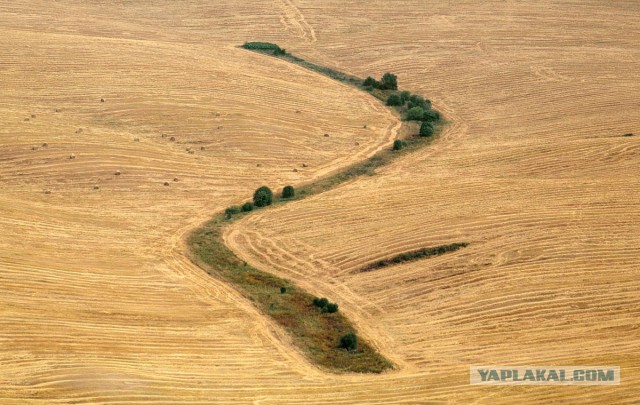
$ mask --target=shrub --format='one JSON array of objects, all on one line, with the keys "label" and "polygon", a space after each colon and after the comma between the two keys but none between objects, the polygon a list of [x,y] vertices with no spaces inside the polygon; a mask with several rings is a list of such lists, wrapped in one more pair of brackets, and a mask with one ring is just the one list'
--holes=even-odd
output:
[{"label": "shrub", "polygon": [[250,202],[245,202],[242,206],[241,208],[242,212],[248,212],[253,210],[253,204]]},{"label": "shrub", "polygon": [[384,89],[393,90],[397,90],[397,76],[393,74],[386,72],[382,77],[381,83]]},{"label": "shrub", "polygon": [[419,133],[420,136],[424,137],[428,137],[432,135],[433,135],[433,127],[430,122],[422,122]]},{"label": "shrub", "polygon": [[394,151],[400,150],[404,148],[406,146],[406,142],[398,139],[394,141],[393,148]]},{"label": "shrub", "polygon": [[313,301],[313,305],[320,308],[326,307],[329,303],[329,302],[327,298],[319,298],[315,297]]},{"label": "shrub", "polygon": [[416,105],[422,105],[424,102],[425,101],[423,97],[419,95],[415,94],[414,94],[409,97],[409,101],[410,101]]},{"label": "shrub", "polygon": [[286,293],[286,289],[287,291],[286,287],[280,287],[280,293],[282,294]]},{"label": "shrub", "polygon": [[253,198],[254,205],[258,207],[263,207],[271,205],[273,197],[273,193],[267,186],[262,186],[255,191]]},{"label": "shrub", "polygon": [[422,119],[423,121],[432,122],[438,121],[440,119],[440,115],[437,111],[429,110],[423,113]]},{"label": "shrub", "polygon": [[326,312],[330,313],[334,313],[338,311],[338,304],[336,303],[330,303],[326,306],[327,310]]},{"label": "shrub", "polygon": [[232,216],[241,212],[241,208],[237,206],[232,206],[225,209],[225,217],[226,215],[227,219],[231,218]]},{"label": "shrub", "polygon": [[349,333],[345,335],[344,335],[340,338],[340,342],[339,347],[342,348],[346,349],[350,351],[355,351],[357,348],[357,336],[353,333]]},{"label": "shrub", "polygon": [[282,198],[284,199],[293,198],[295,194],[295,191],[293,186],[289,185],[283,188],[282,194]]},{"label": "shrub", "polygon": [[410,108],[408,111],[407,116],[407,120],[422,120],[423,118],[424,112],[423,108],[416,106],[417,107]]},{"label": "shrub", "polygon": [[403,100],[402,99],[399,95],[395,94],[391,94],[387,99],[386,105],[391,106],[400,106],[404,104]]},{"label": "shrub", "polygon": [[363,81],[363,86],[368,87],[368,86],[373,87],[374,87],[377,82],[373,77],[369,76]]},{"label": "shrub", "polygon": [[405,101],[409,100],[411,96],[411,94],[410,92],[405,90],[405,91],[400,92],[400,97]]}]

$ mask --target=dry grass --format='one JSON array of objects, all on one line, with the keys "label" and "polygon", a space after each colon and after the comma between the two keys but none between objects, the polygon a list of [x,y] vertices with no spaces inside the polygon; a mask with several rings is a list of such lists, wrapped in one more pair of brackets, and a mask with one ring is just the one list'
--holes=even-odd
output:
[{"label": "dry grass", "polygon": [[[613,136],[640,132],[637,2],[490,2],[444,3],[361,1],[299,1],[141,2],[117,4],[63,0],[56,2],[7,2],[0,7],[1,52],[0,205],[0,402],[116,402],[409,403],[452,402],[463,403],[634,402],[640,384],[638,326],[639,211],[638,136]],[[305,59],[359,76],[394,71],[402,87],[428,96],[452,123],[433,147],[402,159],[375,175],[350,182],[324,195],[295,202],[240,220],[225,238],[249,263],[295,281],[316,295],[330,296],[375,346],[402,368],[379,376],[332,376],[311,367],[290,345],[285,336],[234,290],[191,265],[185,256],[182,236],[218,210],[247,197],[260,184],[297,184],[347,165],[389,145],[395,120],[366,95],[287,63],[236,49],[235,45],[257,38],[278,44]],[[522,364],[614,364],[623,367],[620,387],[469,387],[468,365],[489,363]],[[356,275],[350,272],[371,261],[422,246],[436,246],[462,240],[472,242],[468,248],[430,259]],[[164,188],[161,183],[176,176],[181,180]],[[188,155],[185,147],[207,149]]]}]

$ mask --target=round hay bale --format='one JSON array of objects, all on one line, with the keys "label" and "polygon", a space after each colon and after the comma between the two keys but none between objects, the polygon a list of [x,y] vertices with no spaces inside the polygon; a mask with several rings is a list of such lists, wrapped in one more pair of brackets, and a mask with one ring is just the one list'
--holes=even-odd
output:
[{"label": "round hay bale", "polygon": [[164,182],[164,186],[169,186],[170,183],[168,182]]},{"label": "round hay bale", "polygon": [[134,137],[134,142],[139,142],[140,140],[137,136],[135,139]]},{"label": "round hay bale", "polygon": [[61,109],[57,108],[53,111],[55,111],[57,113],[61,112]]},{"label": "round hay bale", "polygon": [[51,191],[49,190],[45,190],[44,193],[47,194],[51,194]]},{"label": "round hay bale", "polygon": [[298,170],[299,169],[295,168],[291,171],[296,172],[298,172]]},{"label": "round hay bale", "polygon": [[162,133],[164,134],[161,134],[162,139],[163,138],[166,137],[166,134]]},{"label": "round hay bale", "polygon": [[329,137],[329,135],[330,134],[326,133],[325,132],[324,137]]},{"label": "round hay bale", "polygon": [[24,118],[24,121],[30,121],[30,118]]},{"label": "round hay bale", "polygon": [[76,155],[72,153],[71,155],[70,153],[69,159],[75,159],[76,157]]},{"label": "round hay bale", "polygon": [[355,142],[355,145],[358,146],[361,144],[359,142]]},{"label": "round hay bale", "polygon": [[176,176],[173,180],[174,182],[178,182],[179,181],[177,177]]},{"label": "round hay bale", "polygon": [[100,187],[98,185],[94,185],[93,189],[96,190],[98,190]]},{"label": "round hay bale", "polygon": [[305,168],[309,166],[305,163],[302,163],[302,167],[306,167]]},{"label": "round hay bale", "polygon": [[259,167],[262,167],[262,164],[259,163],[255,166]]},{"label": "round hay bale", "polygon": [[114,174],[114,175],[118,176],[121,175],[121,171],[120,170],[116,170]]},{"label": "round hay bale", "polygon": [[31,118],[36,118],[36,115],[35,114],[31,114]]},{"label": "round hay bale", "polygon": [[364,123],[363,128],[366,129],[367,127],[366,123],[365,125]]},{"label": "round hay bale", "polygon": [[76,134],[84,132],[83,131],[83,129],[82,128],[78,128],[76,131]]},{"label": "round hay bale", "polygon": [[176,139],[176,138],[172,136],[170,139],[170,141],[175,141]]},{"label": "round hay bale", "polygon": [[203,151],[205,150],[205,147],[203,146],[201,146],[200,150]]},{"label": "round hay bale", "polygon": [[48,142],[47,144],[46,142],[42,144],[42,147],[48,147]]},{"label": "round hay bale", "polygon": [[105,100],[106,99],[102,98],[101,97],[100,102],[105,102]]},{"label": "round hay bale", "polygon": [[36,146],[32,146],[31,150],[32,149],[34,151],[38,150],[38,147]]},{"label": "round hay bale", "polygon": [[301,111],[300,110],[296,110],[296,113],[301,113]]}]

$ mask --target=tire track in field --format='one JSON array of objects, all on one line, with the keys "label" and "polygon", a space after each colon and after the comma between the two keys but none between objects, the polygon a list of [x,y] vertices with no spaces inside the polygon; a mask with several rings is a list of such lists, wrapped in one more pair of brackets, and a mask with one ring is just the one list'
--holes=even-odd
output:
[{"label": "tire track in field", "polygon": [[307,42],[316,42],[317,40],[315,31],[311,25],[307,23],[304,16],[295,4],[290,0],[276,0],[275,2],[281,11],[280,21],[284,26],[286,30],[301,38]]}]

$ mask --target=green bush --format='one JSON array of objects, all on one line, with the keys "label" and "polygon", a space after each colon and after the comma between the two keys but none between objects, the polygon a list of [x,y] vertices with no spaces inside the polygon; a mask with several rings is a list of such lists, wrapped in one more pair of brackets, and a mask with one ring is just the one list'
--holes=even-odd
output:
[{"label": "green bush", "polygon": [[410,108],[407,113],[407,120],[422,120],[423,118],[424,113],[424,109],[420,107],[416,106],[417,107]]},{"label": "green bush", "polygon": [[399,140],[395,140],[393,146],[393,150],[395,151],[403,149],[406,145],[406,142],[398,139]]},{"label": "green bush", "polygon": [[254,205],[257,207],[263,207],[271,205],[273,197],[272,191],[266,186],[262,186],[255,191],[253,198]]},{"label": "green bush", "polygon": [[232,206],[225,209],[225,217],[226,215],[227,219],[231,218],[232,216],[241,212],[241,208],[237,206]]},{"label": "green bush", "polygon": [[428,137],[433,135],[433,127],[431,123],[429,122],[422,122],[419,133],[420,136],[424,137]]},{"label": "green bush", "polygon": [[423,113],[422,119],[423,121],[432,122],[438,121],[440,119],[440,115],[437,111],[429,110]]},{"label": "green bush", "polygon": [[393,74],[386,72],[382,77],[381,83],[384,89],[391,90],[397,90],[398,86],[397,85],[397,76]]},{"label": "green bush", "polygon": [[282,294],[286,293],[286,289],[287,291],[286,287],[280,287],[280,293]]},{"label": "green bush", "polygon": [[248,212],[253,210],[253,204],[250,202],[245,202],[242,206],[241,208],[242,212]]},{"label": "green bush", "polygon": [[346,349],[350,351],[355,351],[357,348],[357,336],[353,333],[349,333],[347,334],[342,336],[340,339],[339,347],[342,348]]},{"label": "green bush", "polygon": [[386,105],[391,106],[400,106],[404,104],[403,100],[402,99],[399,95],[395,94],[391,94],[387,99]]},{"label": "green bush", "polygon": [[338,311],[338,304],[336,303],[330,303],[326,306],[327,310],[326,312],[330,313],[334,313]]},{"label": "green bush", "polygon": [[363,86],[367,88],[370,92],[373,88],[381,89],[383,87],[382,83],[370,76],[363,81]]},{"label": "green bush", "polygon": [[326,307],[329,303],[328,299],[326,298],[317,298],[317,297],[313,299],[313,305],[320,308]]},{"label": "green bush", "polygon": [[405,90],[400,92],[400,96],[405,102],[409,100],[411,96],[411,94],[410,92]]},{"label": "green bush", "polygon": [[282,194],[282,198],[284,199],[293,198],[295,194],[295,191],[293,186],[289,185],[283,188]]}]

